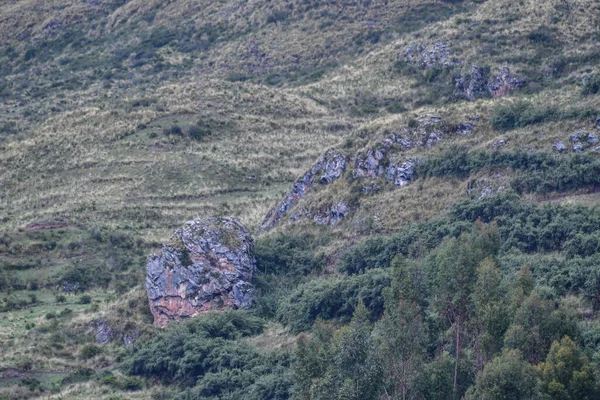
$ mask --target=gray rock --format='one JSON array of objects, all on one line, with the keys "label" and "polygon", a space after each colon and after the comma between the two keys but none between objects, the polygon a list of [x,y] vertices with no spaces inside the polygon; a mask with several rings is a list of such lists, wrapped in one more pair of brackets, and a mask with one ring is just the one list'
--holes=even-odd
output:
[{"label": "gray rock", "polygon": [[455,79],[455,85],[457,89],[457,95],[462,96],[470,100],[473,100],[479,98],[488,97],[490,94],[488,87],[488,81],[490,72],[488,67],[472,66],[469,72],[462,74]]},{"label": "gray rock", "polygon": [[509,68],[505,67],[491,74],[489,67],[482,67],[473,65],[468,73],[464,73],[455,78],[455,85],[457,89],[456,95],[464,97],[470,100],[492,96],[493,97],[499,97],[510,93],[516,89],[525,86],[526,80],[511,73]]},{"label": "gray rock", "polygon": [[499,71],[494,74],[490,79],[488,86],[488,90],[492,97],[498,97],[506,95],[510,93],[516,89],[525,86],[526,82],[525,79],[519,77],[511,73],[508,67],[504,67]]},{"label": "gray rock", "polygon": [[558,152],[561,153],[567,150],[567,146],[562,142],[558,141],[560,142],[555,142],[553,145],[553,149]]},{"label": "gray rock", "polygon": [[93,329],[93,334],[96,341],[99,345],[103,346],[114,341],[115,340],[120,338],[125,346],[131,346],[137,339],[140,335],[139,329],[129,323],[126,323],[124,328],[118,328],[119,324],[111,323],[103,319],[98,319],[90,322],[88,326]]},{"label": "gray rock", "polygon": [[344,202],[339,202],[336,204],[330,205],[325,211],[318,213],[312,218],[316,223],[322,225],[328,224],[333,226],[346,217],[347,217],[350,212],[348,205]]},{"label": "gray rock", "polygon": [[404,59],[409,62],[419,65],[421,68],[428,69],[446,67],[450,68],[455,66],[456,63],[451,59],[451,55],[449,47],[445,43],[439,42],[438,42],[427,45],[417,43],[414,43],[406,47],[404,51]]},{"label": "gray rock", "polygon": [[389,166],[386,172],[386,179],[393,183],[397,187],[403,187],[407,185],[414,179],[415,175],[415,163],[411,161],[407,161],[398,166],[393,164]]},{"label": "gray rock", "polygon": [[353,177],[358,178],[367,176],[373,178],[375,178],[383,173],[384,169],[383,163],[387,150],[383,148],[379,149],[369,149],[366,154],[358,154],[355,160],[354,170],[352,171]]},{"label": "gray rock", "polygon": [[236,218],[205,218],[187,222],[182,228],[176,231],[168,243],[164,244],[161,253],[150,256],[147,264],[146,287],[152,313],[156,324],[163,327],[173,320],[180,320],[193,317],[210,311],[228,308],[246,308],[251,305],[253,297],[251,279],[257,267],[253,252],[253,241],[247,229]]},{"label": "gray rock", "polygon": [[510,182],[506,177],[498,173],[488,175],[470,182],[468,186],[467,191],[470,195],[479,200],[501,192],[510,187]]},{"label": "gray rock", "polygon": [[279,224],[282,219],[306,194],[312,188],[315,183],[315,178],[319,175],[319,183],[326,185],[330,184],[341,177],[346,167],[346,157],[343,153],[333,150],[329,150],[324,156],[320,157],[316,163],[302,176],[296,180],[292,187],[291,191],[274,207],[268,212],[259,228],[259,232],[269,231]]},{"label": "gray rock", "polygon": [[97,320],[91,322],[95,327],[95,339],[98,344],[103,346],[111,342],[116,335],[111,326],[104,320]]},{"label": "gray rock", "polygon": [[496,139],[492,142],[491,147],[494,150],[498,150],[504,147],[505,147],[506,143],[504,139]]},{"label": "gray rock", "polygon": [[368,185],[363,187],[361,191],[366,194],[376,192],[381,190],[382,188],[381,186],[376,184],[371,184],[373,185]]},{"label": "gray rock", "polygon": [[456,128],[456,132],[461,135],[467,135],[471,134],[474,130],[476,126],[472,123],[468,122],[464,122],[459,124]]}]

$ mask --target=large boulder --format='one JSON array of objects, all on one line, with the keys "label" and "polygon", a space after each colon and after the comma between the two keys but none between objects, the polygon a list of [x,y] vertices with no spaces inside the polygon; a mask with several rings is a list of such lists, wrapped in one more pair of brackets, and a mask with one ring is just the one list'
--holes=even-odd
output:
[{"label": "large boulder", "polygon": [[169,242],[164,244],[161,252],[150,257],[147,264],[146,288],[150,304],[150,308],[157,325],[164,327],[171,321],[194,317],[213,310],[221,310],[227,308],[247,308],[252,304],[253,287],[250,282],[256,269],[256,262],[253,252],[253,240],[248,230],[236,218],[204,218],[187,222],[183,227],[175,232]]}]

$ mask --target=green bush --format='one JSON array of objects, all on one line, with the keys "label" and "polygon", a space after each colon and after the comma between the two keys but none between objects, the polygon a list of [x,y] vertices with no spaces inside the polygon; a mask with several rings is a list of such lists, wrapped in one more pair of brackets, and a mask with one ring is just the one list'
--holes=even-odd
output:
[{"label": "green bush", "polygon": [[313,280],[299,286],[286,297],[280,300],[276,318],[295,332],[309,330],[318,317],[325,320],[338,319],[343,322],[349,321],[353,313],[358,300],[361,299],[370,312],[370,318],[376,319],[383,313],[383,298],[382,294],[383,288],[389,286],[390,280],[388,271],[382,270],[370,270],[366,273],[334,280]]},{"label": "green bush", "polygon": [[257,269],[263,274],[274,274],[305,275],[322,270],[325,263],[325,257],[322,253],[318,254],[315,253],[317,247],[326,244],[328,240],[327,236],[325,235],[318,238],[309,233],[295,234],[288,234],[281,233],[260,238],[256,242],[255,249],[255,253],[257,261]]},{"label": "green bush", "polygon": [[235,394],[232,398],[257,398],[247,397],[249,393],[259,392],[282,391],[288,398],[292,380],[286,378],[291,362],[290,356],[285,352],[266,353],[260,352],[246,341],[236,341],[235,339],[260,333],[263,328],[263,321],[243,311],[231,311],[198,318],[171,326],[148,341],[136,343],[123,363],[124,368],[129,374],[159,379],[165,382],[177,382],[180,386],[191,388],[180,393],[179,399],[204,399],[221,398]]},{"label": "green bush", "polygon": [[559,109],[554,106],[537,106],[528,101],[519,100],[512,102],[506,102],[498,103],[492,110],[490,118],[490,122],[493,128],[499,131],[506,131],[514,129],[521,128],[531,125],[563,120],[590,118],[596,114],[596,110],[588,108],[571,108]]},{"label": "green bush", "polygon": [[183,131],[181,127],[177,125],[172,125],[171,127],[167,128],[164,129],[163,132],[164,135],[170,135],[183,136]]},{"label": "green bush", "polygon": [[79,298],[79,304],[90,304],[92,301],[92,297],[86,293]]},{"label": "green bush", "polygon": [[594,75],[586,80],[582,89],[582,95],[591,95],[600,93],[600,75]]},{"label": "green bush", "polygon": [[89,359],[94,357],[102,353],[102,349],[100,346],[93,344],[88,344],[83,346],[80,350],[79,354],[82,359]]}]

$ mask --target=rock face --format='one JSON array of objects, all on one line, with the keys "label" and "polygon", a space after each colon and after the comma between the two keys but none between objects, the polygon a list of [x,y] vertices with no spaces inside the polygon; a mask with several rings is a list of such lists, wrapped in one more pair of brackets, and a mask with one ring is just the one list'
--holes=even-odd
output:
[{"label": "rock face", "polygon": [[455,78],[455,85],[457,90],[456,95],[471,100],[487,97],[498,97],[506,95],[518,88],[522,87],[526,84],[525,80],[511,73],[509,67],[504,67],[492,74],[489,67],[472,66],[468,73],[464,73]]},{"label": "rock face", "polygon": [[171,321],[189,318],[214,310],[229,308],[246,308],[251,305],[253,297],[253,287],[250,282],[256,269],[256,262],[253,252],[253,241],[248,230],[236,218],[206,218],[190,221],[174,233],[169,243],[164,244],[161,253],[150,256],[147,266],[146,288],[150,304],[150,308],[157,325],[164,327]]},{"label": "rock face", "polygon": [[259,232],[267,231],[274,228],[283,221],[296,221],[304,219],[311,219],[317,224],[334,226],[354,212],[355,208],[352,203],[338,198],[315,210],[308,207],[296,206],[309,191],[321,185],[328,185],[339,179],[347,168],[350,175],[362,185],[361,192],[365,194],[376,192],[384,188],[379,184],[382,180],[386,180],[394,185],[394,188],[401,188],[411,183],[416,177],[416,169],[422,161],[419,157],[407,158],[396,153],[415,148],[432,148],[448,136],[455,135],[465,136],[474,134],[479,117],[474,116],[456,125],[447,123],[439,115],[424,115],[408,121],[407,126],[401,128],[394,133],[387,132],[373,145],[349,156],[331,149],[315,163],[304,175],[297,179],[289,193],[273,208],[269,211],[260,227]]},{"label": "rock face", "polygon": [[293,185],[292,189],[284,199],[268,212],[259,229],[259,232],[267,231],[275,227],[291,208],[299,202],[316,182],[323,185],[330,184],[340,178],[346,167],[346,155],[330,149],[324,156],[320,157],[316,163],[301,177],[297,179]]},{"label": "rock face", "polygon": [[439,42],[425,45],[420,43],[414,43],[406,47],[404,50],[403,56],[406,61],[419,65],[421,68],[428,69],[446,67],[452,67],[457,63],[452,59],[449,47],[445,43]]}]

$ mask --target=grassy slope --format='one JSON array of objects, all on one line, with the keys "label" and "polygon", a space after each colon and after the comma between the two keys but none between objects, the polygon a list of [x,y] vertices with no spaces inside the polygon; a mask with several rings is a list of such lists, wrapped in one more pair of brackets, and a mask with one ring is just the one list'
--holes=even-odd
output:
[{"label": "grassy slope", "polygon": [[[82,3],[58,0],[50,2],[2,1],[0,5],[0,228],[13,241],[0,249],[4,269],[24,282],[39,281],[38,302],[19,311],[0,313],[0,336],[6,340],[2,367],[13,366],[25,358],[34,358],[34,370],[51,370],[54,363],[71,371],[82,366],[101,367],[111,365],[120,347],[109,347],[104,354],[87,361],[75,356],[85,343],[84,324],[97,317],[137,319],[144,328],[143,293],[137,285],[124,299],[111,284],[107,293],[91,292],[98,311],[69,298],[66,305],[55,303],[55,287],[43,285],[77,262],[105,264],[114,254],[88,237],[95,226],[142,240],[120,274],[139,278],[145,255],[186,219],[207,215],[235,215],[253,229],[292,183],[327,147],[340,146],[347,137],[355,139],[355,150],[372,145],[380,134],[406,126],[411,119],[434,113],[457,123],[474,114],[482,117],[473,136],[451,140],[486,149],[496,138],[506,139],[508,149],[530,147],[548,152],[556,139],[566,140],[573,131],[590,128],[591,120],[569,120],[531,126],[501,134],[488,124],[491,109],[503,99],[483,99],[472,102],[452,100],[451,76],[432,77],[402,69],[398,63],[407,44],[445,41],[460,63],[454,73],[469,71],[470,65],[509,66],[512,71],[528,79],[528,87],[508,99],[525,98],[537,104],[600,108],[598,97],[580,95],[581,79],[596,71],[599,4],[591,0],[537,2],[533,0],[446,3],[441,1],[381,2],[270,2],[200,1],[101,1]],[[388,190],[362,198],[354,217],[335,228],[336,238],[395,231],[407,222],[436,216],[466,194],[467,182],[432,177],[400,190]],[[81,335],[64,349],[52,349],[52,335],[23,334],[26,324],[53,325],[44,314],[69,307],[76,316],[63,318],[52,330],[72,329]],[[31,238],[21,230],[31,222],[61,219],[73,229],[55,238]],[[184,127],[199,121],[213,132],[199,141],[162,132],[173,125]],[[348,196],[349,188],[341,181],[307,199],[314,206]],[[112,393],[88,383],[65,390],[68,398],[110,397]],[[594,195],[559,198],[588,205],[598,204]],[[58,250],[36,250],[30,243],[58,241]],[[15,259],[31,261],[33,266],[21,269],[8,267]],[[437,154],[439,150],[412,150],[397,156]],[[346,241],[335,241],[325,250],[334,254]],[[81,242],[85,251],[65,251],[72,242]],[[366,230],[354,223],[368,218],[374,221]],[[19,289],[10,295],[27,300],[30,293]],[[148,392],[126,395],[145,399]],[[394,114],[385,109],[390,103],[397,106]],[[312,223],[304,223],[301,228],[313,229]]]}]

